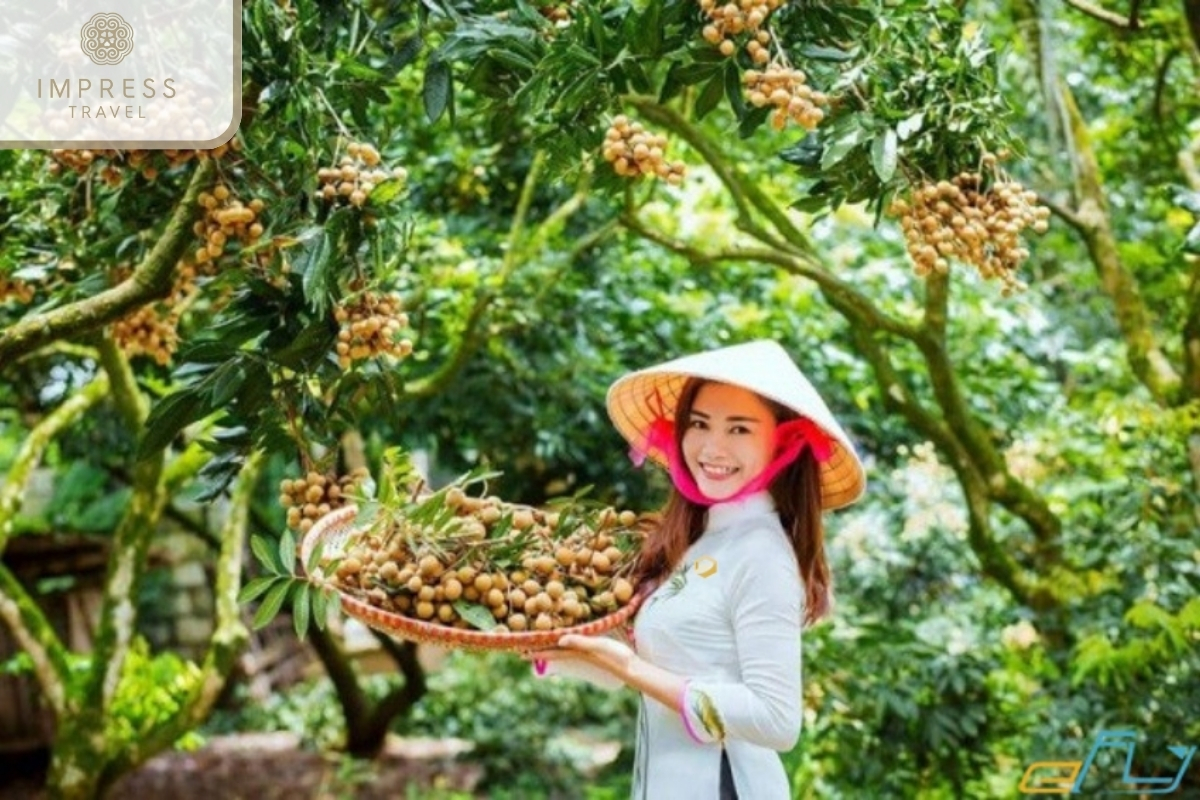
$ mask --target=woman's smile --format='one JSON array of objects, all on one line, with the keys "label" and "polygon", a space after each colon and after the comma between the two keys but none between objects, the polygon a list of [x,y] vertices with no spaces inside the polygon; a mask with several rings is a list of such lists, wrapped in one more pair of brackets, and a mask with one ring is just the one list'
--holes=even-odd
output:
[{"label": "woman's smile", "polygon": [[703,386],[696,396],[682,441],[684,461],[701,492],[717,501],[733,496],[768,465],[771,459],[776,425],[773,413],[758,396],[748,390],[726,384],[710,383]]}]

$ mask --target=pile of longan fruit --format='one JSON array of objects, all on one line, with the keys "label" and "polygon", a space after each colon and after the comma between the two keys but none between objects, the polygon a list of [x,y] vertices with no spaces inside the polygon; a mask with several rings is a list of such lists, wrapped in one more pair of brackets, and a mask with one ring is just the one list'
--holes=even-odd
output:
[{"label": "pile of longan fruit", "polygon": [[[1003,176],[986,186],[980,172],[963,172],[949,181],[927,182],[913,188],[908,199],[898,198],[890,205],[889,212],[899,218],[908,251],[915,264],[915,272],[922,277],[933,272],[946,274],[951,257],[973,265],[985,279],[1001,279],[1006,295],[1025,287],[1016,277],[1016,271],[1029,254],[1019,238],[1026,226],[1038,233],[1046,232],[1050,210],[1037,204],[1037,193],[1023,189],[1022,184]],[[985,154],[984,165],[995,165],[995,155]]]},{"label": "pile of longan fruit", "polygon": [[368,291],[334,309],[335,318],[341,327],[338,334],[336,348],[340,366],[346,370],[355,361],[386,355],[399,359],[411,355],[414,343],[409,338],[398,338],[400,331],[408,327],[408,316],[402,310],[402,301],[399,295],[392,293],[379,294]]},{"label": "pile of longan fruit", "polygon": [[13,300],[22,305],[30,303],[34,296],[34,287],[22,280],[0,275],[0,305],[9,300]]},{"label": "pile of longan fruit", "polygon": [[782,5],[785,0],[744,0],[722,3],[717,0],[699,0],[699,5],[710,20],[702,32],[704,39],[717,47],[724,56],[733,56],[736,51],[734,38],[744,33],[751,34],[746,48],[754,63],[766,64],[770,57],[767,47],[771,40],[771,33],[763,27],[768,16]]},{"label": "pile of longan fruit", "polygon": [[51,151],[52,162],[48,167],[51,174],[58,175],[65,167],[81,175],[87,172],[94,164],[99,166],[99,177],[110,186],[120,185],[126,167],[139,173],[148,180],[155,180],[160,170],[153,164],[154,155],[161,153],[166,160],[168,169],[176,167],[195,158],[220,158],[230,151],[240,151],[241,145],[237,138],[210,150],[167,150],[55,149]]},{"label": "pile of longan fruit", "polygon": [[397,167],[389,172],[381,167],[381,156],[374,146],[366,143],[352,142],[347,146],[347,154],[340,159],[340,166],[322,168],[317,172],[321,186],[315,195],[329,202],[344,202],[359,208],[363,206],[376,186],[387,180],[407,181],[408,173],[403,167]]},{"label": "pile of longan fruit", "polygon": [[[333,570],[335,586],[387,612],[457,628],[479,627],[460,613],[456,601],[476,605],[494,621],[496,631],[547,631],[577,625],[616,611],[630,602],[636,590],[629,578],[641,537],[635,512],[606,509],[598,515],[577,517],[572,530],[560,530],[564,513],[505,503],[496,497],[474,498],[455,486],[444,495],[444,506],[455,515],[440,527],[414,524],[392,519],[387,530],[367,529],[354,535],[340,559],[326,558],[324,568]],[[499,556],[518,537],[526,537],[526,548],[519,553]]]},{"label": "pile of longan fruit", "polygon": [[626,115],[617,115],[607,130],[602,152],[605,160],[612,164],[615,172],[622,177],[638,178],[645,175],[655,175],[676,186],[681,185],[685,172],[685,165],[681,162],[668,163],[663,156],[667,142],[665,136],[649,133],[640,123],[630,120]]},{"label": "pile of longan fruit", "polygon": [[194,233],[205,241],[204,245],[197,249],[194,257],[197,264],[202,264],[219,258],[224,252],[226,244],[234,239],[244,246],[253,244],[262,236],[264,229],[258,218],[266,204],[260,199],[254,199],[244,205],[224,184],[219,184],[210,192],[201,192],[197,201],[205,210],[205,219],[195,222]]},{"label": "pile of longan fruit", "polygon": [[824,119],[824,111],[817,106],[828,104],[827,95],[812,89],[806,84],[805,72],[772,62],[765,71],[747,70],[743,75],[747,100],[756,107],[771,105],[775,107],[771,120],[772,128],[782,131],[790,118],[810,132]]},{"label": "pile of longan fruit", "polygon": [[286,510],[287,527],[304,535],[323,516],[346,505],[348,499],[358,485],[369,477],[369,469],[360,467],[340,476],[333,472],[324,474],[312,470],[303,477],[281,480],[279,502]]}]

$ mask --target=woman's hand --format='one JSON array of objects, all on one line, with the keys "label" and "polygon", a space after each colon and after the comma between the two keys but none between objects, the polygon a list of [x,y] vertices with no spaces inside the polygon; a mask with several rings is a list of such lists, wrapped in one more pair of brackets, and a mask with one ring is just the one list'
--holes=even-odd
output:
[{"label": "woman's hand", "polygon": [[574,634],[566,634],[558,640],[558,648],[522,653],[521,657],[530,661],[580,661],[604,669],[623,681],[628,682],[633,667],[638,657],[635,651],[627,645],[608,636],[586,636]]}]

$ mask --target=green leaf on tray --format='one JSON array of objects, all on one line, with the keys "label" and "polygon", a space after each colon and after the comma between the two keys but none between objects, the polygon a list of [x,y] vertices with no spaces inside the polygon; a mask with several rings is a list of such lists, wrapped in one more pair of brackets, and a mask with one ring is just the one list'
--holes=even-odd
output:
[{"label": "green leaf on tray", "polygon": [[456,612],[471,625],[480,630],[490,631],[496,628],[498,624],[490,611],[481,605],[462,600],[456,600],[453,605]]}]

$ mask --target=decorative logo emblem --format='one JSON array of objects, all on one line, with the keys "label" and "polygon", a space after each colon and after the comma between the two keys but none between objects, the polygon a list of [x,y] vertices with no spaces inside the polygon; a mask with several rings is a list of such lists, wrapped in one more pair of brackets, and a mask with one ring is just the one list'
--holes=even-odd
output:
[{"label": "decorative logo emblem", "polygon": [[118,13],[97,13],[80,29],[81,50],[97,65],[114,65],[119,63],[133,51],[134,30]]},{"label": "decorative logo emblem", "polygon": [[695,571],[702,577],[706,578],[717,572],[717,563],[715,559],[711,557],[705,556],[696,560],[694,564]]}]

